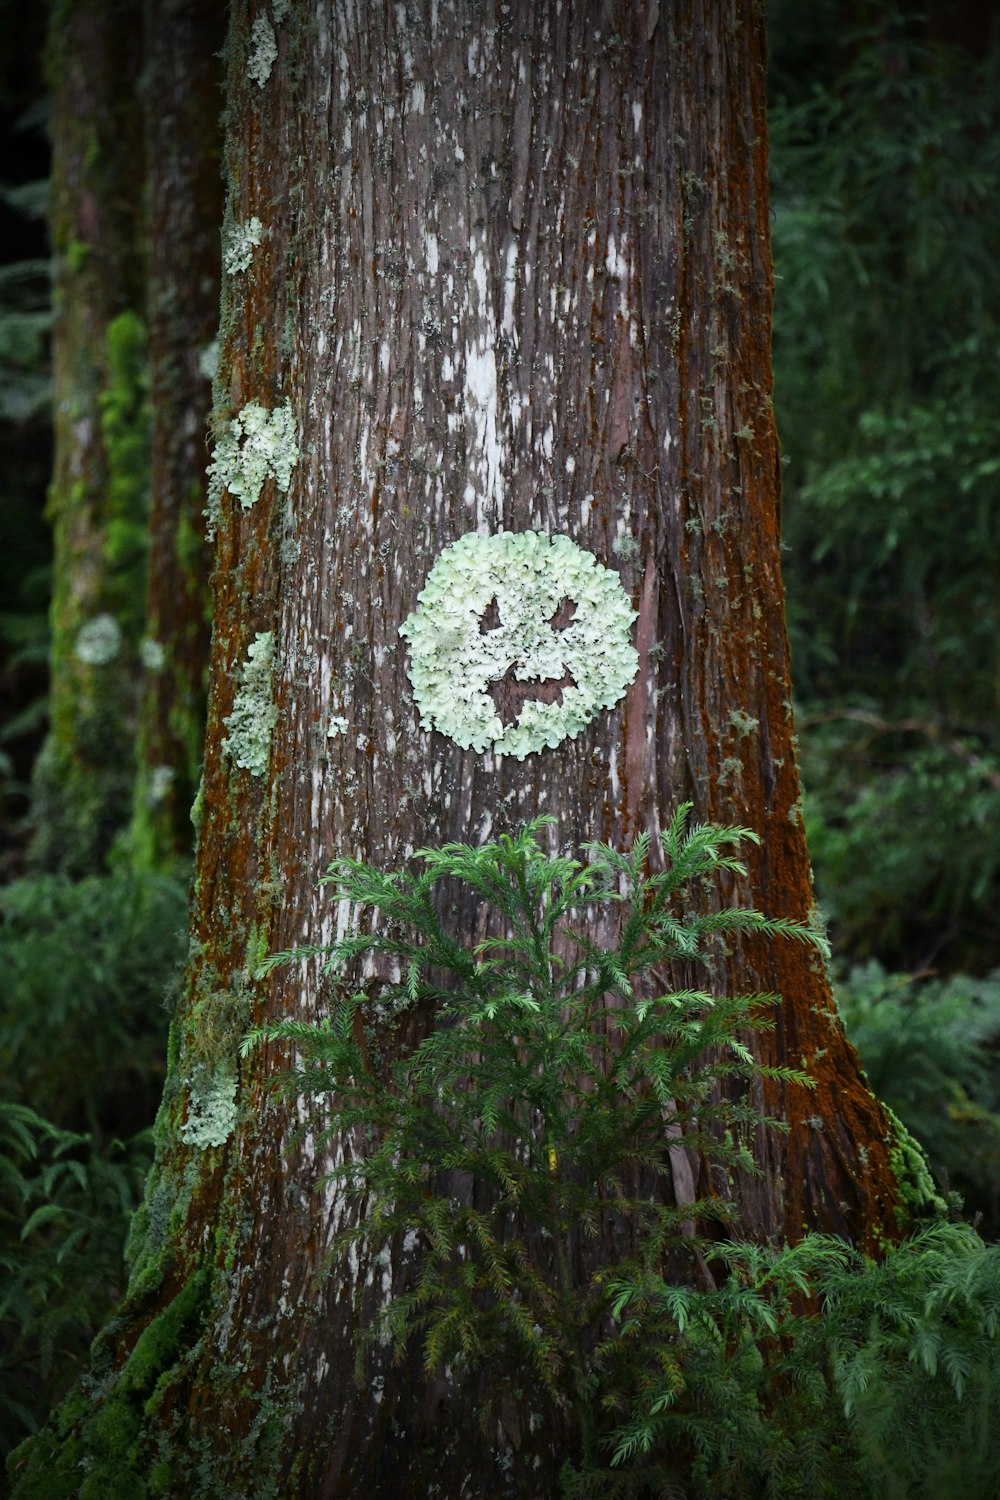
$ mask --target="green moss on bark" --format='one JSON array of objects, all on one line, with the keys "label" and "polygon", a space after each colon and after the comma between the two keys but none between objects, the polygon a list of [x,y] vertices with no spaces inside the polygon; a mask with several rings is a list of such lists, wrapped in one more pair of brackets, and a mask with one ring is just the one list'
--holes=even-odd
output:
[{"label": "green moss on bark", "polygon": [[146,1478],[150,1467],[144,1431],[147,1409],[156,1404],[156,1392],[195,1340],[208,1292],[208,1267],[196,1271],[154,1320],[145,1327],[115,1382],[105,1391],[76,1391],[69,1397],[43,1432],[20,1446],[10,1458],[9,1469],[13,1481],[12,1500],[59,1500],[78,1495],[80,1500],[145,1500],[151,1492]]}]

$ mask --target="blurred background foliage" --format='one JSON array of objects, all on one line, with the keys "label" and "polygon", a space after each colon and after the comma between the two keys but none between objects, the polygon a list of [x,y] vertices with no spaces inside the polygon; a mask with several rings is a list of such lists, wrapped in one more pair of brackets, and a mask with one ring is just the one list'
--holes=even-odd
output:
[{"label": "blurred background foliage", "polygon": [[48,109],[40,66],[45,20],[42,8],[28,8],[5,1],[0,7],[0,122],[5,148],[0,184],[0,495],[0,880],[18,869],[17,823],[24,817],[31,768],[45,724],[48,647],[48,605],[51,589],[51,545],[44,517],[44,501],[52,469],[49,351],[51,299],[47,228],[49,149],[45,131]]},{"label": "blurred background foliage", "polygon": [[784,561],[807,830],[820,903],[831,925],[839,1006],[875,1088],[923,1143],[942,1186],[957,1192],[991,1238],[1000,1234],[1000,359],[1000,13],[993,5],[771,1],[771,128],[776,289],[774,345],[776,411],[782,443]]},{"label": "blurred background foliage", "polygon": [[[0,184],[0,1115],[0,1448],[5,1454],[32,1429],[85,1368],[92,1339],[125,1288],[124,1242],[152,1156],[152,1126],[162,1087],[170,1001],[186,950],[187,869],[137,870],[123,846],[82,880],[32,867],[31,775],[47,729],[52,545],[45,507],[53,469],[50,355],[53,313],[48,231],[50,152],[45,64],[46,9],[0,0],[0,131],[5,147]],[[130,472],[148,470],[148,431],[114,393],[126,383],[119,377],[104,404],[104,421],[129,448]],[[141,388],[143,351],[133,324],[119,320],[111,374],[130,373],[132,387]],[[110,544],[141,552],[147,539],[118,528]],[[142,595],[122,599],[123,612],[142,610]],[[142,619],[125,621],[139,635]]]},{"label": "blurred background foliage", "polygon": [[1000,964],[1000,756],[1000,214],[1000,47],[994,30],[964,27],[961,4],[927,19],[913,6],[861,7],[854,29],[834,26],[844,7],[820,2],[807,13],[822,43],[819,72],[810,79],[803,62],[805,13],[782,0],[773,6],[772,112],[776,403],[785,463],[783,511],[786,583],[809,834],[821,902],[844,957],[880,960],[888,969],[986,972]]},{"label": "blurred background foliage", "polygon": [[[1000,151],[1000,8],[990,4],[770,0],[776,405],[784,453],[785,573],[810,851],[838,962],[837,998],[873,1085],[924,1145],[942,1188],[959,1194],[987,1237],[1000,1235]],[[121,1286],[123,1241],[150,1153],[149,1130],[159,1097],[170,997],[185,950],[185,869],[137,870],[123,843],[82,880],[32,867],[31,774],[46,731],[51,545],[44,509],[52,468],[49,356],[50,325],[44,8],[0,0],[0,125],[7,148],[0,192],[0,1107],[0,1438],[5,1448],[32,1429],[71,1380]],[[120,351],[142,387],[142,341],[129,324]],[[129,532],[117,541],[140,551],[144,540]]]}]

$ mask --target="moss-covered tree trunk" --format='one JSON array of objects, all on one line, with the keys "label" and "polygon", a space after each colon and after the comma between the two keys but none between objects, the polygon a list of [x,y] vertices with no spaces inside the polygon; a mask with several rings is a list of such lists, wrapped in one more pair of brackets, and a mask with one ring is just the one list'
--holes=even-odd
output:
[{"label": "moss-covered tree trunk", "polygon": [[146,0],[147,81],[145,90],[149,171],[150,227],[148,312],[151,407],[151,495],[144,677],[132,844],[135,858],[153,864],[190,850],[192,838],[190,815],[203,751],[205,683],[208,654],[208,551],[205,545],[206,453],[219,300],[219,238],[222,213],[220,51],[224,42],[227,8],[220,0]]},{"label": "moss-covered tree trunk", "polygon": [[[294,968],[254,978],[261,953],[330,937],[337,919],[316,882],[333,857],[350,853],[387,865],[434,841],[486,839],[542,811],[557,818],[559,840],[628,843],[690,798],[699,818],[749,824],[763,840],[744,886],[724,894],[778,915],[809,919],[812,898],[794,754],[779,561],[777,448],[772,418],[763,23],[759,7],[733,0],[601,4],[406,0],[399,4],[236,2],[228,47],[228,167],[221,401],[216,413],[214,635],[191,971],[174,1030],[156,1166],[135,1235],[132,1291],[98,1346],[96,1396],[81,1395],[21,1459],[21,1500],[90,1466],[81,1495],[128,1474],[131,1496],[550,1496],[564,1455],[560,1425],[519,1416],[477,1438],[477,1390],[374,1355],[362,1381],[353,1374],[358,1311],[391,1294],[396,1267],[344,1261],[320,1275],[344,1205],[322,1182],[329,1159],[267,1085],[268,1055],[237,1062],[247,1022],[321,1011],[316,975]],[[566,536],[617,576],[634,609],[638,669],[625,694],[574,734],[518,759],[422,725],[399,632],[442,551],[460,537],[504,532]],[[743,945],[717,983],[783,996],[768,1056],[811,1070],[816,1091],[764,1100],[791,1128],[760,1138],[761,1176],[739,1185],[745,1231],[781,1240],[815,1226],[870,1244],[895,1229],[889,1126],[835,1020],[823,972],[801,947]],[[528,687],[497,689],[502,725],[513,722]],[[566,681],[535,694],[563,706]],[[454,907],[456,926],[473,928],[476,910]],[[484,633],[510,622],[483,610]]]},{"label": "moss-covered tree trunk", "polygon": [[37,766],[33,794],[35,863],[79,875],[97,868],[131,815],[140,642],[143,632],[148,508],[148,407],[144,318],[142,126],[137,88],[142,53],[140,0],[69,0],[52,8],[48,49],[52,94],[52,241],[55,267],[53,353],[55,416],[55,465],[48,509],[54,532],[50,732]]}]

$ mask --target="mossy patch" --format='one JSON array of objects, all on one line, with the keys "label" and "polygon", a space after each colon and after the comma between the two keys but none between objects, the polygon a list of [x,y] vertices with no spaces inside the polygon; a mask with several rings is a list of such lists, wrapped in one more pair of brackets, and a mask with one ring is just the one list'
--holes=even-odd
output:
[{"label": "mossy patch", "polygon": [[88,1401],[85,1393],[73,1392],[44,1431],[20,1447],[11,1457],[10,1470],[14,1480],[11,1500],[63,1500],[76,1495],[82,1500],[145,1500],[150,1492],[145,1477],[146,1465],[143,1448],[143,1423],[146,1405],[160,1379],[176,1366],[201,1315],[208,1289],[208,1268],[197,1271],[142,1333],[116,1381],[107,1392]]}]

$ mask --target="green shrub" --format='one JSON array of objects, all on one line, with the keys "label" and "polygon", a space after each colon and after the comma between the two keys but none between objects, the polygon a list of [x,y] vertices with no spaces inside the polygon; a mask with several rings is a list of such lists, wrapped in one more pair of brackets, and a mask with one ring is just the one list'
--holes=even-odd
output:
[{"label": "green shrub", "polygon": [[0,1447],[5,1454],[42,1422],[51,1407],[85,1369],[90,1345],[124,1288],[123,1248],[129,1220],[138,1203],[153,1150],[149,1131],[124,1145],[115,1141],[99,1149],[89,1137],[57,1129],[24,1106],[0,1102]]},{"label": "green shrub", "polygon": [[995,1239],[1000,1233],[1000,996],[1000,972],[980,979],[959,974],[946,979],[887,974],[876,962],[852,969],[834,990],[849,1036],[859,1050],[871,1086],[922,1144],[941,1187],[961,1194],[967,1213],[980,1217],[984,1234]]},{"label": "green shrub", "polygon": [[[712,1163],[715,1182],[750,1163],[748,1139],[764,1122],[749,1100],[759,1068],[747,1043],[767,1020],[762,997],[725,998],[666,985],[668,965],[709,965],[718,940],[747,929],[811,940],[801,928],[744,911],[705,912],[707,887],[737,863],[728,850],[741,830],[686,827],[683,809],[665,838],[666,872],[649,876],[645,840],[628,855],[591,845],[587,863],[542,852],[540,819],[519,835],[476,849],[458,845],[422,851],[417,875],[341,860],[329,876],[334,901],[353,903],[354,928],[342,941],[269,960],[322,956],[330,981],[328,1014],[319,1024],[281,1023],[250,1033],[244,1047],[287,1045],[295,1059],[282,1081],[295,1095],[322,1095],[318,1118],[353,1145],[331,1174],[346,1201],[330,1257],[359,1259],[357,1378],[377,1381],[380,1344],[401,1352],[416,1339],[428,1376],[467,1380],[487,1370],[482,1389],[516,1391],[519,1407],[570,1422],[561,1489],[566,1496],[675,1497],[685,1500],[916,1500],[991,1500],[1000,1485],[1000,1458],[990,1437],[1000,1415],[1000,1254],[964,1225],[934,1224],[874,1263],[845,1243],[816,1235],[784,1251],[738,1241],[734,1204],[721,1196],[682,1201],[672,1149],[693,1147]],[[454,936],[441,912],[469,909],[478,901],[480,942]],[[391,1271],[390,1294],[366,1326],[365,1280]],[[606,949],[586,935],[597,929],[617,936]]]},{"label": "green shrub", "polygon": [[[701,1243],[694,1226],[725,1225],[735,1208],[721,1196],[690,1197],[674,1170],[696,1152],[720,1174],[754,1168],[748,1144],[764,1120],[743,1085],[764,1075],[806,1083],[801,1073],[758,1065],[747,1040],[769,1024],[767,996],[714,997],[699,989],[672,990],[667,977],[672,965],[709,966],[718,941],[749,931],[817,941],[804,927],[741,909],[711,910],[705,891],[725,872],[743,872],[729,846],[753,836],[741,829],[687,827],[684,807],[663,839],[666,871],[647,874],[648,840],[641,837],[627,856],[601,845],[588,846],[589,862],[546,855],[540,846],[541,818],[520,834],[476,849],[458,844],[421,852],[421,873],[388,873],[345,859],[331,868],[332,898],[371,913],[371,931],[307,953],[324,955],[335,980],[329,1017],[318,1025],[284,1022],[250,1034],[246,1045],[293,1043],[298,1060],[288,1081],[295,1094],[324,1094],[330,1132],[346,1133],[356,1146],[332,1175],[354,1208],[332,1249],[383,1266],[390,1247],[411,1258],[411,1273],[362,1336],[402,1347],[419,1338],[428,1373],[449,1365],[464,1374],[494,1363],[571,1411],[586,1463],[595,1462],[601,1430],[595,1359],[611,1313],[608,1254],[637,1275],[653,1274],[670,1258],[695,1275]],[[457,939],[441,920],[441,908],[460,885],[481,904],[482,941]],[[388,977],[352,985],[364,960]],[[602,949],[587,932],[617,929],[616,946]]]},{"label": "green shrub", "polygon": [[[618,1278],[613,1284],[620,1335],[603,1349],[619,1384],[632,1386],[631,1410],[611,1438],[612,1470],[586,1469],[568,1485],[571,1495],[676,1495],[696,1500],[948,1500],[992,1500],[1000,1491],[1000,1450],[995,1441],[1000,1405],[1000,1246],[986,1246],[968,1226],[940,1224],[924,1229],[875,1264],[843,1242],[815,1235],[783,1252],[742,1244],[715,1247],[709,1257],[715,1288],[670,1287],[657,1279]],[[688,1470],[679,1472],[678,1455],[687,1455]]]},{"label": "green shrub", "polygon": [[186,897],[184,876],[142,874],[123,868],[74,883],[61,875],[20,880],[0,890],[0,1094],[0,1296],[0,1440],[6,1450],[37,1426],[85,1366],[89,1346],[124,1287],[123,1245],[152,1153],[150,1130],[162,1087],[168,1018],[163,1002],[183,956]]},{"label": "green shrub", "polygon": [[163,1000],[184,955],[187,886],[182,874],[140,874],[126,867],[76,882],[57,874],[21,880],[0,890],[0,1085],[6,1098],[25,1104],[57,1126],[108,1136],[132,1134],[152,1123],[162,1087],[168,1018]]}]

